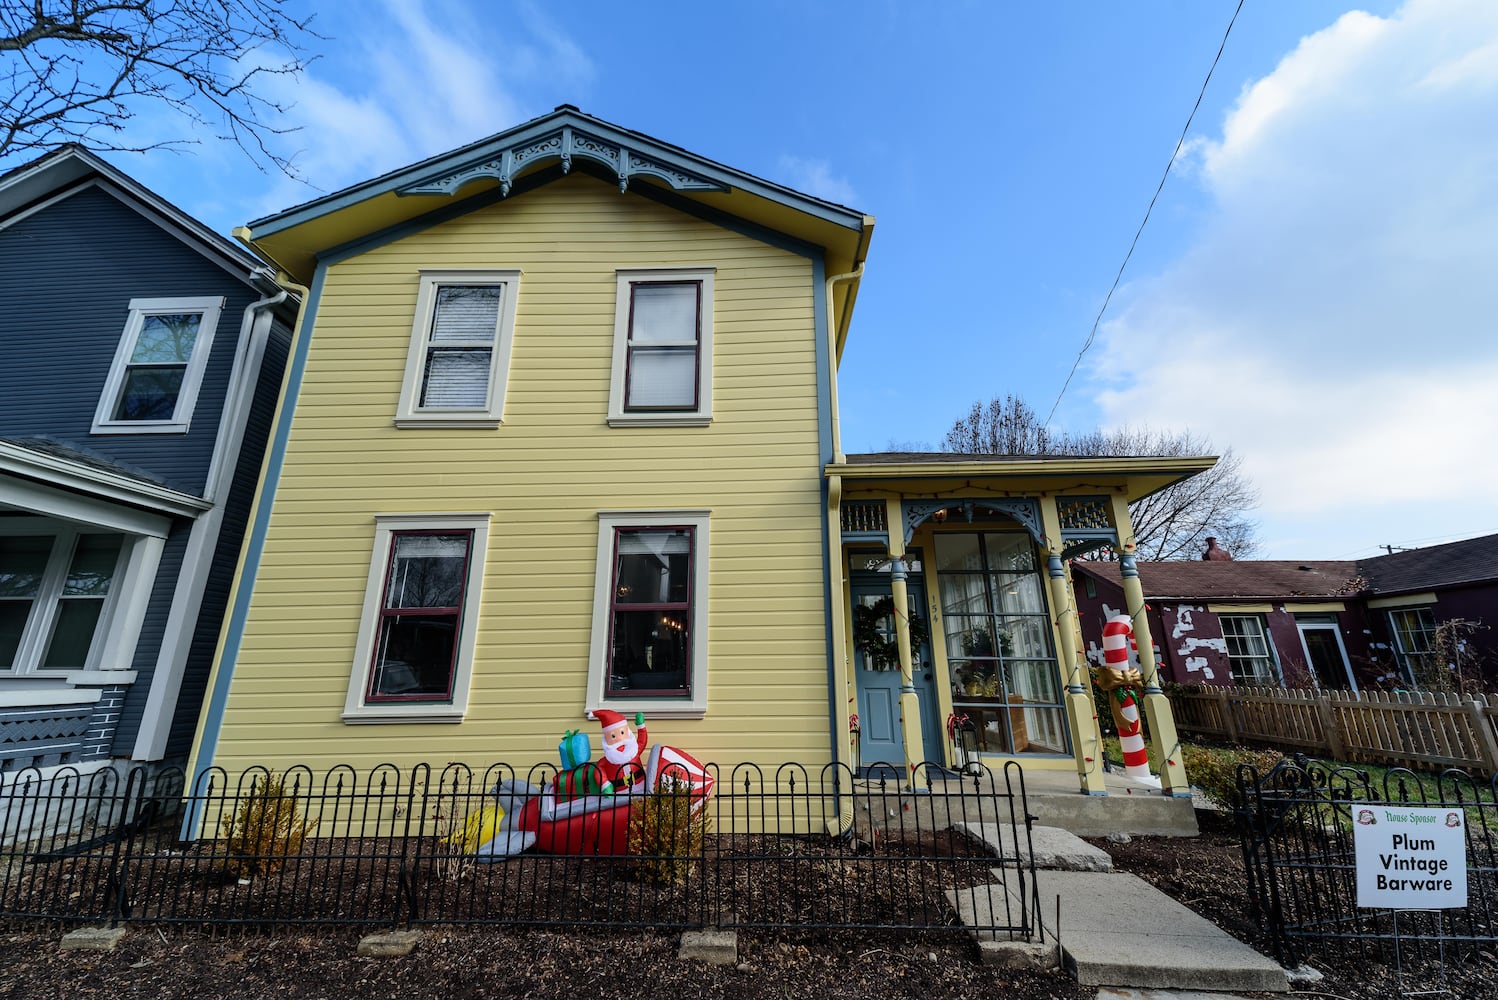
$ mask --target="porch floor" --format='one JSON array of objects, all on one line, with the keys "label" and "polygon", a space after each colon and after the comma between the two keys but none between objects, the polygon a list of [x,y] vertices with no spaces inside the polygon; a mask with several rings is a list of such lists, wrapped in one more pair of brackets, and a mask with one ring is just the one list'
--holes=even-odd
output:
[{"label": "porch floor", "polygon": [[[1025,770],[1024,785],[1028,809],[1039,825],[1056,827],[1080,836],[1105,836],[1116,832],[1131,835],[1196,836],[1199,831],[1191,798],[1166,797],[1158,790],[1112,772],[1105,775],[1106,796],[1083,795],[1075,770]],[[896,782],[860,781],[861,822],[878,827],[898,824],[898,814],[912,808],[944,825],[954,822],[1011,822],[1003,773],[986,772],[978,777],[949,774],[946,781],[933,781],[929,792],[923,789],[915,794],[895,792]],[[877,786],[889,789],[889,793],[864,799]],[[1015,803],[1013,821],[1024,821]],[[1013,792],[1019,793],[1019,780],[1014,779]],[[997,809],[1002,815],[990,815]]]}]

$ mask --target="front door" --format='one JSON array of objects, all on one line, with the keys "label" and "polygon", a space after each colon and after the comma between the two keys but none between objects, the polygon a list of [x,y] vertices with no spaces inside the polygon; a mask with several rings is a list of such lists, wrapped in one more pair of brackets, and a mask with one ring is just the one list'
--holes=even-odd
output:
[{"label": "front door", "polygon": [[[877,764],[890,764],[903,774],[905,758],[899,705],[901,678],[897,651],[893,601],[887,575],[881,580],[854,583],[852,588],[855,670],[860,736],[860,762],[865,767]],[[916,758],[940,764],[943,759],[928,631],[918,645],[912,640],[913,678],[921,713],[923,745]],[[918,633],[926,628],[925,598],[923,585],[913,575],[907,582],[910,619]]]},{"label": "front door", "polygon": [[1349,670],[1346,656],[1337,627],[1333,624],[1298,622],[1298,628],[1309,666],[1319,687],[1324,690],[1329,689],[1339,690],[1356,689]]}]

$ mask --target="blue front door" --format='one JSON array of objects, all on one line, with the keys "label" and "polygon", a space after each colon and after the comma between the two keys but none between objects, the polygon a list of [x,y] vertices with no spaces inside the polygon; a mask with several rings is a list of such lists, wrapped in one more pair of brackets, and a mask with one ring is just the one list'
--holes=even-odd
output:
[{"label": "blue front door", "polygon": [[[900,712],[901,675],[895,650],[895,625],[888,576],[881,580],[853,583],[852,599],[855,640],[855,682],[857,690],[860,737],[860,758],[862,765],[891,764],[897,772],[903,773],[905,759]],[[930,646],[928,640],[912,650],[914,684],[920,705],[923,746],[915,758],[941,763],[942,755]],[[911,614],[925,620],[924,587],[913,577],[906,583]],[[873,642],[862,645],[857,641],[860,634],[873,638]]]}]

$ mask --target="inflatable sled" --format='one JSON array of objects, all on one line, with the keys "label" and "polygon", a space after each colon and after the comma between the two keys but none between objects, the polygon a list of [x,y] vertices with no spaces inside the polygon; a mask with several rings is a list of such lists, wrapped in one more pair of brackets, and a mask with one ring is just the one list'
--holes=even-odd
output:
[{"label": "inflatable sled", "polygon": [[[610,795],[593,794],[570,798],[558,794],[556,782],[539,791],[532,786],[508,791],[514,811],[507,814],[496,836],[476,850],[480,857],[502,857],[516,854],[533,846],[548,853],[578,855],[623,855],[628,853],[628,832],[631,809],[650,795],[664,792],[689,796],[693,813],[705,806],[716,781],[699,761],[678,748],[658,744],[650,749],[643,778],[628,788]],[[506,790],[495,789],[502,802]],[[565,793],[567,772],[561,775]]]}]

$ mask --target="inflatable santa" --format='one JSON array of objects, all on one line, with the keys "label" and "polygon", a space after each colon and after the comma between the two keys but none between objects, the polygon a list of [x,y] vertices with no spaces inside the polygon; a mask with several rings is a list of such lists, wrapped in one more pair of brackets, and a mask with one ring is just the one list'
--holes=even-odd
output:
[{"label": "inflatable santa", "polygon": [[602,728],[602,735],[604,759],[595,765],[598,779],[602,786],[602,794],[608,795],[625,790],[642,779],[645,773],[642,758],[648,747],[648,734],[642,713],[636,713],[634,719],[635,730],[620,713],[606,709],[587,712],[588,717],[599,722]]}]

